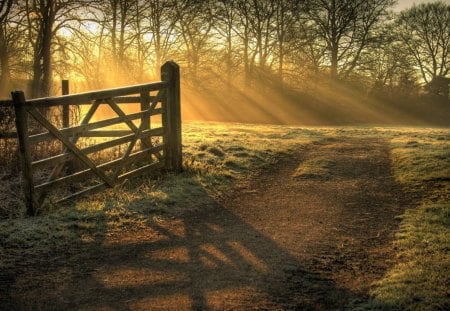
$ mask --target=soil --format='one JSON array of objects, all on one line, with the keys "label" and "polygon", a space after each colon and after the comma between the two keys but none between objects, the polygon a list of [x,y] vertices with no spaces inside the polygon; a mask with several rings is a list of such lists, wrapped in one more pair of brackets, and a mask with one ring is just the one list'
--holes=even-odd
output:
[{"label": "soil", "polygon": [[[180,215],[162,214],[149,217],[143,225],[103,236],[95,241],[81,241],[60,252],[39,255],[18,268],[18,272],[8,281],[8,289],[4,290],[3,309],[62,310],[328,310],[352,309],[368,301],[371,288],[397,260],[392,244],[399,222],[396,216],[414,204],[414,200],[394,179],[392,175],[389,142],[376,138],[357,139],[344,137],[307,146],[291,154],[286,154],[250,181],[236,185],[228,195],[219,199],[210,198],[201,209],[186,211]],[[315,157],[324,157],[333,161],[329,174],[293,177],[296,168],[304,161]]]}]

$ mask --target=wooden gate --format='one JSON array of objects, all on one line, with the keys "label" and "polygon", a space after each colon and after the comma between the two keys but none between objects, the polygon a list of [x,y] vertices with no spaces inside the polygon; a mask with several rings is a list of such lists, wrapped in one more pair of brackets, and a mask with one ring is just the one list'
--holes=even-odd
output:
[{"label": "wooden gate", "polygon": [[[126,179],[163,168],[176,172],[182,171],[180,93],[180,76],[178,64],[168,61],[161,68],[161,81],[147,84],[62,96],[26,100],[22,91],[11,92],[16,116],[17,135],[19,140],[20,159],[22,170],[22,186],[28,215],[35,215],[44,202],[55,189],[61,189],[63,184],[73,185],[82,181],[90,180],[91,184],[64,195],[54,200],[58,202],[105,187],[112,187]],[[88,105],[87,111],[79,124],[69,127],[58,128],[40,112],[51,107],[67,107],[71,105]],[[43,157],[38,151],[39,144],[55,142],[60,146],[55,154]],[[95,121],[93,117],[101,105],[107,106],[115,113],[114,117]],[[30,120],[44,130],[38,134],[30,133],[29,126]],[[122,108],[127,104],[134,104],[140,107],[138,112],[128,113]],[[125,130],[121,128],[117,129],[117,125],[126,126]],[[91,144],[86,143],[86,136],[91,140]],[[159,118],[159,122],[150,121]]]}]

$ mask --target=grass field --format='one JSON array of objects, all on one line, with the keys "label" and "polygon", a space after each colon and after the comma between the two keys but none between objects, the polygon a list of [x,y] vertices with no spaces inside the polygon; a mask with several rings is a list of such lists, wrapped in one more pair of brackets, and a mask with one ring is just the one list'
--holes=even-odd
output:
[{"label": "grass field", "polygon": [[[184,211],[205,208],[211,199],[227,195],[236,184],[247,182],[254,175],[276,161],[281,154],[285,155],[312,144],[340,137],[378,137],[390,141],[392,172],[397,180],[420,202],[419,206],[400,215],[401,223],[394,242],[399,262],[376,284],[371,294],[373,299],[364,307],[369,310],[388,305],[403,310],[432,310],[449,308],[450,240],[450,129],[383,127],[304,127],[223,123],[192,123],[183,124],[184,173],[176,176],[170,175],[153,178],[146,177],[126,182],[115,188],[75,202],[57,206],[51,205],[37,218],[22,218],[23,208],[12,185],[3,180],[5,190],[2,195],[2,209],[9,211],[10,218],[0,220],[0,271],[10,271],[25,258],[59,249],[74,242],[95,240],[97,236],[111,234],[116,231],[135,227],[151,218],[162,214],[175,215]],[[296,174],[297,178],[313,178],[317,175],[326,175],[333,167],[333,159],[316,159],[298,168]]]}]

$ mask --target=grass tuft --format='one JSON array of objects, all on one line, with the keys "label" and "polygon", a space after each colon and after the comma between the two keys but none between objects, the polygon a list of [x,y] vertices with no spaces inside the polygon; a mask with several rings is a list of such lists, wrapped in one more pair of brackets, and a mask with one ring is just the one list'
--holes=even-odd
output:
[{"label": "grass tuft", "polygon": [[210,153],[218,157],[224,157],[225,155],[225,154],[222,150],[217,147],[210,147],[206,150]]},{"label": "grass tuft", "polygon": [[293,175],[294,178],[299,178],[303,179],[310,178],[314,178],[327,179],[331,177],[331,171],[335,164],[335,162],[329,159],[322,157],[318,157],[316,158],[308,159],[301,163],[295,171]]}]

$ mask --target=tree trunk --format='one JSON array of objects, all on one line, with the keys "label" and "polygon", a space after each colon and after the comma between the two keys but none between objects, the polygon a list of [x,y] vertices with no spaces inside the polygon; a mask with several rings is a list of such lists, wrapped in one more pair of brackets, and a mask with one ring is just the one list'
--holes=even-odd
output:
[{"label": "tree trunk", "polygon": [[116,58],[118,54],[117,51],[117,39],[116,35],[117,27],[117,0],[113,0],[112,2],[111,0],[112,17],[112,21],[111,38],[112,56],[113,54],[114,61],[116,61]]},{"label": "tree trunk", "polygon": [[37,36],[36,41],[33,47],[34,50],[33,55],[34,53],[33,60],[33,75],[31,85],[31,97],[34,98],[40,97],[40,93],[42,82],[41,78],[42,78],[41,52],[42,40],[43,35],[41,31],[40,30]]},{"label": "tree trunk", "polygon": [[9,58],[8,51],[4,34],[4,30],[1,26],[0,31],[0,94],[3,94],[2,95],[8,91],[10,87],[9,88],[10,81],[9,62]]},{"label": "tree trunk", "polygon": [[154,69],[155,75],[157,74],[161,67],[162,57],[162,52],[161,54],[162,49],[161,44],[161,35],[160,31],[161,29],[159,25],[158,28],[158,32],[157,30],[154,34],[155,38],[155,64]]},{"label": "tree trunk", "polygon": [[52,82],[51,52],[52,30],[54,22],[55,17],[54,13],[53,0],[49,0],[49,4],[50,6],[48,14],[48,18],[44,20],[44,31],[42,45],[42,82],[40,96],[49,96]]},{"label": "tree trunk", "polygon": [[36,40],[33,47],[34,48],[33,65],[33,76],[31,90],[31,97],[35,98],[40,97],[49,96],[52,81],[51,60],[51,50],[53,34],[53,27],[55,20],[55,5],[54,0],[48,0],[45,7],[41,6],[40,11],[42,18],[39,22],[39,28]]},{"label": "tree trunk", "polygon": [[227,68],[226,69],[227,81],[227,85],[228,91],[231,91],[231,84],[232,64],[232,29],[232,25],[230,24],[228,25],[227,26],[227,55],[226,64]]},{"label": "tree trunk", "polygon": [[[8,93],[10,90],[10,79],[9,56],[8,45],[6,41],[6,36],[5,36],[7,32],[6,25],[7,18],[10,12],[11,7],[14,1],[10,0],[2,0],[0,6],[0,98],[3,97],[9,96]],[[7,144],[7,140],[5,140],[5,144]]]},{"label": "tree trunk", "polygon": [[279,79],[280,87],[283,87],[283,75],[284,57],[284,46],[282,41],[280,39],[279,46],[279,58],[278,75]]},{"label": "tree trunk", "polygon": [[335,79],[338,77],[338,46],[336,45],[332,45],[331,50],[331,64],[330,73],[332,78]]},{"label": "tree trunk", "polygon": [[122,72],[123,67],[125,59],[125,32],[126,24],[127,20],[126,20],[128,12],[128,4],[122,0],[121,4],[121,8],[120,13],[121,14],[120,19],[120,32],[119,41],[118,60],[121,71]]},{"label": "tree trunk", "polygon": [[249,61],[249,40],[247,30],[245,30],[245,33],[243,41],[244,47],[243,53],[244,63],[244,76],[245,84],[246,86],[250,86],[251,82],[251,77]]}]

